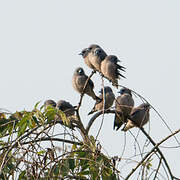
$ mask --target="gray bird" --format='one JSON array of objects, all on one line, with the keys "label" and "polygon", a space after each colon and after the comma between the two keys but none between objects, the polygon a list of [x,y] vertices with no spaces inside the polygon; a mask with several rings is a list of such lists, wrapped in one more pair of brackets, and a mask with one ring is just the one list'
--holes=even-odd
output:
[{"label": "gray bird", "polygon": [[56,107],[56,102],[54,100],[48,99],[50,100],[46,100],[44,103],[44,107],[45,109],[49,106]]},{"label": "gray bird", "polygon": [[100,69],[101,63],[105,58],[108,55],[105,52],[99,45],[94,44],[92,45],[91,45],[87,48],[83,49],[81,53],[79,54],[82,55],[87,66],[94,70],[94,71],[98,71],[101,72],[101,67]]},{"label": "gray bird", "polygon": [[122,125],[123,124],[127,122],[127,119],[134,105],[134,101],[132,97],[131,90],[126,88],[122,88],[119,92],[121,95],[117,97],[117,100],[115,102],[115,109],[116,111],[114,119],[114,125],[113,129],[114,129],[118,130]]},{"label": "gray bird", "polygon": [[59,100],[56,105],[56,108],[62,111],[66,114],[67,117],[71,116],[75,114],[75,107],[73,106],[68,102],[63,100]]},{"label": "gray bird", "polygon": [[135,108],[133,108],[131,112],[127,122],[125,126],[125,127],[121,130],[126,131],[134,127],[143,127],[149,120],[150,113],[149,115],[150,104],[146,103],[144,103]]},{"label": "gray bird", "polygon": [[105,86],[104,88],[105,102],[105,106],[104,104],[103,91],[103,87],[100,91],[100,95],[99,97],[101,100],[96,101],[96,102],[92,110],[87,114],[89,115],[99,110],[103,110],[103,108],[106,109],[110,108],[113,104],[115,97],[115,96],[112,90],[109,86]]},{"label": "gray bird", "polygon": [[112,81],[113,86],[117,87],[118,89],[118,79],[120,79],[120,77],[126,78],[121,74],[120,70],[121,71],[125,71],[125,67],[122,66],[116,63],[120,62],[117,57],[113,55],[110,55],[106,57],[101,63],[101,72],[105,78],[107,78],[111,83]]},{"label": "gray bird", "polygon": [[[74,74],[72,80],[72,84],[75,90],[81,94],[83,91],[85,85],[88,78],[88,77],[85,73],[83,69],[84,68],[79,67],[75,69]],[[85,89],[84,93],[90,96],[95,100],[98,100],[99,99],[95,94],[93,90],[94,88],[94,84],[92,80],[90,78],[89,81],[88,80],[87,85]]]}]

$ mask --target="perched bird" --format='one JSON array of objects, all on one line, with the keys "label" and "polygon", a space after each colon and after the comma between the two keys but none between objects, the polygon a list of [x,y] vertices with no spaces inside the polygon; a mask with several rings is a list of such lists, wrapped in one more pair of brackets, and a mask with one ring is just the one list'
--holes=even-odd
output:
[{"label": "perched bird", "polygon": [[46,100],[44,103],[45,110],[48,106],[56,107],[56,102],[54,100],[48,99],[50,100]]},{"label": "perched bird", "polygon": [[120,62],[117,57],[113,55],[110,55],[106,57],[101,63],[101,72],[105,78],[107,78],[111,83],[112,81],[113,86],[117,87],[118,89],[118,79],[120,79],[120,76],[125,78],[121,73],[120,71],[125,71],[125,67],[122,66],[116,63]]},{"label": "perched bird", "polygon": [[125,131],[129,130],[130,128],[137,127],[143,127],[149,120],[149,116],[150,116],[149,114],[150,104],[146,103],[144,103],[142,104],[137,107],[132,109],[131,113],[125,126],[122,130]]},{"label": "perched bird", "polygon": [[79,55],[82,55],[87,66],[94,70],[95,71],[99,71],[99,72],[101,71],[100,66],[101,66],[101,62],[104,60],[107,55],[105,52],[99,45],[94,44],[92,45],[91,45],[87,48],[83,49]]},{"label": "perched bird", "polygon": [[127,119],[134,105],[134,101],[132,97],[131,90],[126,88],[122,88],[119,92],[121,95],[117,97],[117,100],[115,102],[115,109],[116,111],[114,119],[114,125],[113,129],[119,130],[118,129],[122,126],[122,124],[127,122]]},{"label": "perched bird", "polygon": [[[83,69],[84,68],[79,67],[75,69],[74,74],[72,80],[72,84],[75,90],[81,94],[83,91],[85,85],[88,78],[88,77],[85,73]],[[95,100],[98,100],[99,99],[95,94],[93,90],[94,86],[94,84],[92,80],[90,78],[89,81],[87,83],[84,93],[90,96]]]},{"label": "perched bird", "polygon": [[68,102],[63,100],[59,100],[56,105],[56,108],[62,111],[66,114],[67,117],[71,116],[75,114],[75,107],[73,106]]},{"label": "perched bird", "polygon": [[100,91],[100,95],[99,97],[101,100],[96,101],[96,102],[92,110],[87,114],[89,115],[99,110],[103,110],[103,108],[106,109],[110,108],[113,104],[115,97],[115,96],[112,90],[109,86],[105,86],[104,89],[105,104],[104,105],[103,91],[103,87]]}]

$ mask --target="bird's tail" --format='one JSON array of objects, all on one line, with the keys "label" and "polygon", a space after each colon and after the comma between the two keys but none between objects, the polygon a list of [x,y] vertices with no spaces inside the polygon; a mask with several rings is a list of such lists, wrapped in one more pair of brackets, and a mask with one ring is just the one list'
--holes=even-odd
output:
[{"label": "bird's tail", "polygon": [[96,102],[97,103],[101,102],[101,98],[99,98],[99,97],[95,95],[92,97]]},{"label": "bird's tail", "polygon": [[113,81],[111,81],[113,86],[117,88],[117,90],[119,85],[118,84],[118,80],[116,79]]},{"label": "bird's tail", "polygon": [[123,128],[122,131],[126,131],[125,132],[130,129],[134,127],[135,126],[133,122],[130,120],[128,120],[128,121]]},{"label": "bird's tail", "polygon": [[125,72],[125,70],[126,68],[122,66],[117,64],[117,69],[118,69]]},{"label": "bird's tail", "polygon": [[93,108],[88,114],[89,115],[95,112],[96,112],[95,108],[97,104],[98,104],[103,100],[101,98],[97,97],[96,100],[96,102]]},{"label": "bird's tail", "polygon": [[113,129],[117,131],[122,125],[124,121],[123,118],[123,114],[120,112],[119,112],[115,114],[114,121]]},{"label": "bird's tail", "polygon": [[87,114],[89,115],[94,113],[95,112],[94,108]]},{"label": "bird's tail", "polygon": [[[123,77],[123,78],[127,78],[125,76],[120,73],[120,71],[117,71],[118,78]],[[119,77],[119,76],[120,76],[121,77]]]}]

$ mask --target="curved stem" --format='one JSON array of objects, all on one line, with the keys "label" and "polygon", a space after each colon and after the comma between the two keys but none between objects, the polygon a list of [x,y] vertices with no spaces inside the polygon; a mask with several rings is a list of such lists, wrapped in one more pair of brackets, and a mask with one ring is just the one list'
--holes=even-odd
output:
[{"label": "curved stem", "polygon": [[92,125],[96,119],[98,117],[103,114],[114,113],[115,113],[115,110],[102,110],[94,114],[92,118],[90,119],[88,124],[86,128],[87,133],[88,133]]}]

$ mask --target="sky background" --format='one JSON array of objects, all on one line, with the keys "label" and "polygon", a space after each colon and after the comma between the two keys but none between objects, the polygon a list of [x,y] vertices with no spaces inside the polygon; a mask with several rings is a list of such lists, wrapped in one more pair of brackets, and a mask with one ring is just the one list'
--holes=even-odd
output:
[{"label": "sky background", "polygon": [[[180,51],[180,0],[153,0],[149,1],[139,0],[114,1],[95,0],[87,1],[82,0],[70,1],[71,0],[61,1],[34,0],[28,1],[19,0],[11,1],[0,1],[0,78],[1,76],[0,108],[5,108],[12,112],[23,110],[32,110],[37,101],[43,102],[47,99],[52,99],[56,100],[63,99],[68,101],[77,106],[80,96],[72,87],[71,81],[73,73],[76,67],[83,67],[88,76],[92,71],[85,65],[82,57],[78,55],[81,50],[91,44],[99,44],[109,54],[116,55],[122,62],[121,64],[127,68],[125,75],[126,79],[119,80],[119,84],[126,86],[140,94],[148,100],[159,112],[173,131],[179,129],[180,125],[179,113],[180,87],[179,83]],[[106,115],[103,124],[99,139],[105,150],[112,156],[122,154],[122,145],[124,141],[124,133],[120,131],[113,131],[113,115]],[[157,142],[170,133],[166,126],[153,110],[151,110],[150,129],[150,134]],[[180,177],[180,173],[179,169],[180,165],[179,156],[180,152],[179,148],[164,149],[162,150],[168,158],[168,161],[174,174]],[[82,103],[81,113],[84,124],[87,124],[90,117],[87,117],[87,113],[91,110],[94,105],[94,101],[86,95]],[[97,94],[101,87],[101,79],[98,74],[95,74],[92,79],[95,85],[95,91]],[[99,117],[93,125],[90,134],[96,135],[101,122],[102,117]],[[176,142],[173,138],[163,145],[170,146],[178,146]],[[134,97],[137,106],[142,102],[138,97]],[[131,142],[126,145],[127,149],[134,148]],[[127,133],[127,139],[134,141],[130,134],[131,133]],[[109,82],[105,80],[105,85],[111,86]],[[135,128],[132,132],[137,134],[138,130]],[[117,90],[113,88],[114,93],[117,95]],[[146,128],[148,131],[148,124]]]}]

